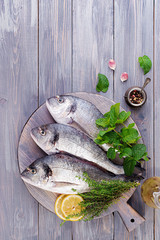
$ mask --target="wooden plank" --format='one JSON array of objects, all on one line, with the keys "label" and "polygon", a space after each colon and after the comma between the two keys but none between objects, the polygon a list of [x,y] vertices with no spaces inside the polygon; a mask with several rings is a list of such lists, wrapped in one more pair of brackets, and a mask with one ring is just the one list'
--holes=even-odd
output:
[{"label": "wooden plank", "polygon": [[39,100],[41,105],[48,97],[64,93],[71,92],[72,81],[71,76],[71,0],[49,0],[47,3],[41,0],[39,2]]},{"label": "wooden plank", "polygon": [[[51,96],[68,92],[71,92],[72,79],[71,76],[71,0],[50,0],[46,2],[42,0],[39,0],[39,101],[41,105],[46,99]],[[39,211],[39,240],[62,239],[71,239],[71,223],[65,223],[63,227],[60,227],[61,220],[54,214],[50,212],[44,208],[40,204]]]},{"label": "wooden plank", "polygon": [[[73,92],[77,91],[96,92],[97,76],[99,72],[105,74],[108,78],[110,82],[110,86],[108,92],[104,95],[112,99],[113,97],[113,73],[107,66],[109,58],[113,58],[113,1],[109,1],[105,0],[101,1],[91,0],[79,0],[77,1],[73,1]],[[86,240],[93,239],[91,240],[113,239],[113,215],[109,215],[101,219],[92,221],[87,223],[81,222],[73,223],[73,239],[78,240]]]},{"label": "wooden plank", "polygon": [[29,193],[20,177],[17,159],[17,150],[19,137],[24,124],[37,106],[37,0],[33,0],[32,2],[20,0],[15,0],[11,1],[0,1],[0,100],[0,121],[2,125],[0,137],[0,163],[2,167],[0,169],[0,225],[0,239],[6,240],[10,239],[23,240],[34,240],[38,239],[38,204]]},{"label": "wooden plank", "polygon": [[[114,100],[117,102],[121,102],[121,105],[127,110],[131,110],[133,119],[137,124],[141,132],[144,142],[147,146],[149,155],[152,160],[147,165],[147,178],[153,174],[153,97],[152,93],[153,89],[153,69],[144,77],[143,72],[139,65],[138,60],[138,56],[148,55],[153,60],[153,1],[139,1],[115,0],[115,59],[117,64],[117,68],[115,72],[114,91]],[[132,196],[131,205],[141,214],[145,216],[146,222],[129,234],[127,232],[119,216],[115,213],[115,239],[137,239],[139,240],[144,239],[153,240],[153,223],[154,221],[153,210],[143,204],[140,195],[140,190]],[[132,109],[127,106],[123,97],[126,90],[131,86],[137,85],[142,86],[146,77],[151,77],[152,81],[146,88],[148,99],[145,105],[139,109]],[[122,72],[126,72],[129,74],[129,78],[127,82],[123,83],[120,80],[120,76]]]},{"label": "wooden plank", "polygon": [[[160,151],[159,143],[160,125],[160,118],[159,109],[160,109],[159,105],[160,101],[159,92],[160,86],[159,79],[159,75],[160,55],[160,24],[159,26],[160,18],[160,2],[156,0],[155,3],[155,14],[154,19],[155,29],[155,33],[154,57],[154,81],[154,90],[153,94],[154,98],[154,120],[155,118],[154,125],[154,137],[155,163],[155,170],[154,175],[156,176],[160,176],[160,165],[159,161]],[[155,240],[157,240],[159,239],[160,231],[159,227],[160,225],[160,213],[159,209],[156,209],[155,212]]]}]

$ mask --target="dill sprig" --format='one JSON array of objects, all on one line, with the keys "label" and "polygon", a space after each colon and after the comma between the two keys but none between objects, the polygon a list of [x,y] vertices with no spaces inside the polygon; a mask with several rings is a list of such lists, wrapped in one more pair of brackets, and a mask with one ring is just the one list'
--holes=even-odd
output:
[{"label": "dill sprig", "polygon": [[[137,182],[129,182],[131,181],[126,182],[121,180],[113,180],[107,181],[103,180],[99,182],[95,180],[90,179],[87,173],[83,173],[83,181],[85,181],[88,185],[90,187],[90,191],[85,193],[78,193],[83,199],[83,200],[80,204],[82,209],[80,213],[75,215],[69,216],[66,218],[68,219],[74,216],[82,216],[83,214],[83,220],[85,221],[89,221],[96,217],[100,216],[103,212],[107,210],[111,205],[117,203],[117,202],[122,195],[122,194],[126,192],[132,188],[136,187],[140,184]],[[76,192],[76,189],[73,189],[74,192]]]}]

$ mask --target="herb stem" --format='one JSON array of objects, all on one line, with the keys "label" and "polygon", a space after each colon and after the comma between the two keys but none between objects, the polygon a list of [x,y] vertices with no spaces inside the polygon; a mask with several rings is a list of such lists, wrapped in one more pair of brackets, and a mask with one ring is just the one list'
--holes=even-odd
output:
[{"label": "herb stem", "polygon": [[[122,138],[122,136],[118,133],[120,132],[118,132],[114,129],[115,132]],[[128,146],[132,147],[132,145],[126,142]],[[123,125],[126,127],[124,124]]]},{"label": "herb stem", "polygon": [[126,142],[128,146],[132,147],[132,145]]},{"label": "herb stem", "polygon": [[122,139],[122,136],[118,133],[120,132],[118,132],[114,129],[113,128],[114,132],[116,132]]}]

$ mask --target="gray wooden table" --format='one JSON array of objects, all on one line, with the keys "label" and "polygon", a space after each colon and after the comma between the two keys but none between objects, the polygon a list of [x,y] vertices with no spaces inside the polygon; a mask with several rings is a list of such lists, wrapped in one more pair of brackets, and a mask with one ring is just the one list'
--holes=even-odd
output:
[{"label": "gray wooden table", "polygon": [[[17,160],[17,149],[19,137],[24,124],[35,109],[49,97],[58,94],[79,91],[96,92],[97,73],[101,72],[108,77],[110,84],[108,92],[103,95],[120,103],[126,110],[130,110],[124,101],[123,95],[126,89],[133,85],[142,85],[145,78],[138,62],[138,57],[146,54],[151,58],[153,65],[152,70],[146,75],[153,80],[147,87],[148,99],[147,103],[140,110],[132,110],[132,116],[139,128],[147,146],[151,160],[147,166],[147,177],[155,175],[160,176],[160,146],[159,142],[160,128],[160,76],[160,1],[156,0],[54,0],[0,0],[0,121],[1,125],[0,138],[0,240],[111,240],[143,240],[160,240],[160,211],[155,211],[140,202],[139,195],[135,194],[132,198],[131,203],[134,208],[146,217],[146,222],[129,234],[125,228],[118,213],[87,223],[80,222],[74,223],[69,222],[60,227],[60,219],[40,205],[30,195],[20,177]],[[117,65],[116,71],[112,72],[107,65],[109,58],[115,58]],[[127,82],[121,83],[120,74],[125,71],[130,75]]]}]

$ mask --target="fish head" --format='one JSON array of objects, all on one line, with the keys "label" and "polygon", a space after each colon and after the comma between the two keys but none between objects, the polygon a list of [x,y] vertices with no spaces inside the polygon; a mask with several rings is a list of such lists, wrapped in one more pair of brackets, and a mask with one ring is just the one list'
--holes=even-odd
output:
[{"label": "fish head", "polygon": [[[38,187],[39,185],[39,188],[42,184],[43,186],[48,184],[49,181],[50,183],[50,179],[52,176],[52,171],[48,165],[39,159],[34,162],[22,172],[21,177],[25,182],[33,185]],[[54,182],[51,183],[54,184]]]},{"label": "fish head", "polygon": [[61,95],[62,96],[58,96],[50,98],[46,100],[46,105],[50,113],[55,120],[55,121],[59,123],[68,124],[72,123],[73,119],[72,121],[73,112],[74,113],[76,109],[76,102],[74,97],[73,96]]},{"label": "fish head", "polygon": [[59,134],[57,132],[56,127],[52,126],[55,124],[47,124],[49,125],[44,125],[39,127],[33,128],[31,131],[31,136],[32,138],[40,148],[48,154],[57,153],[59,152],[55,145],[58,141],[59,137]]}]

